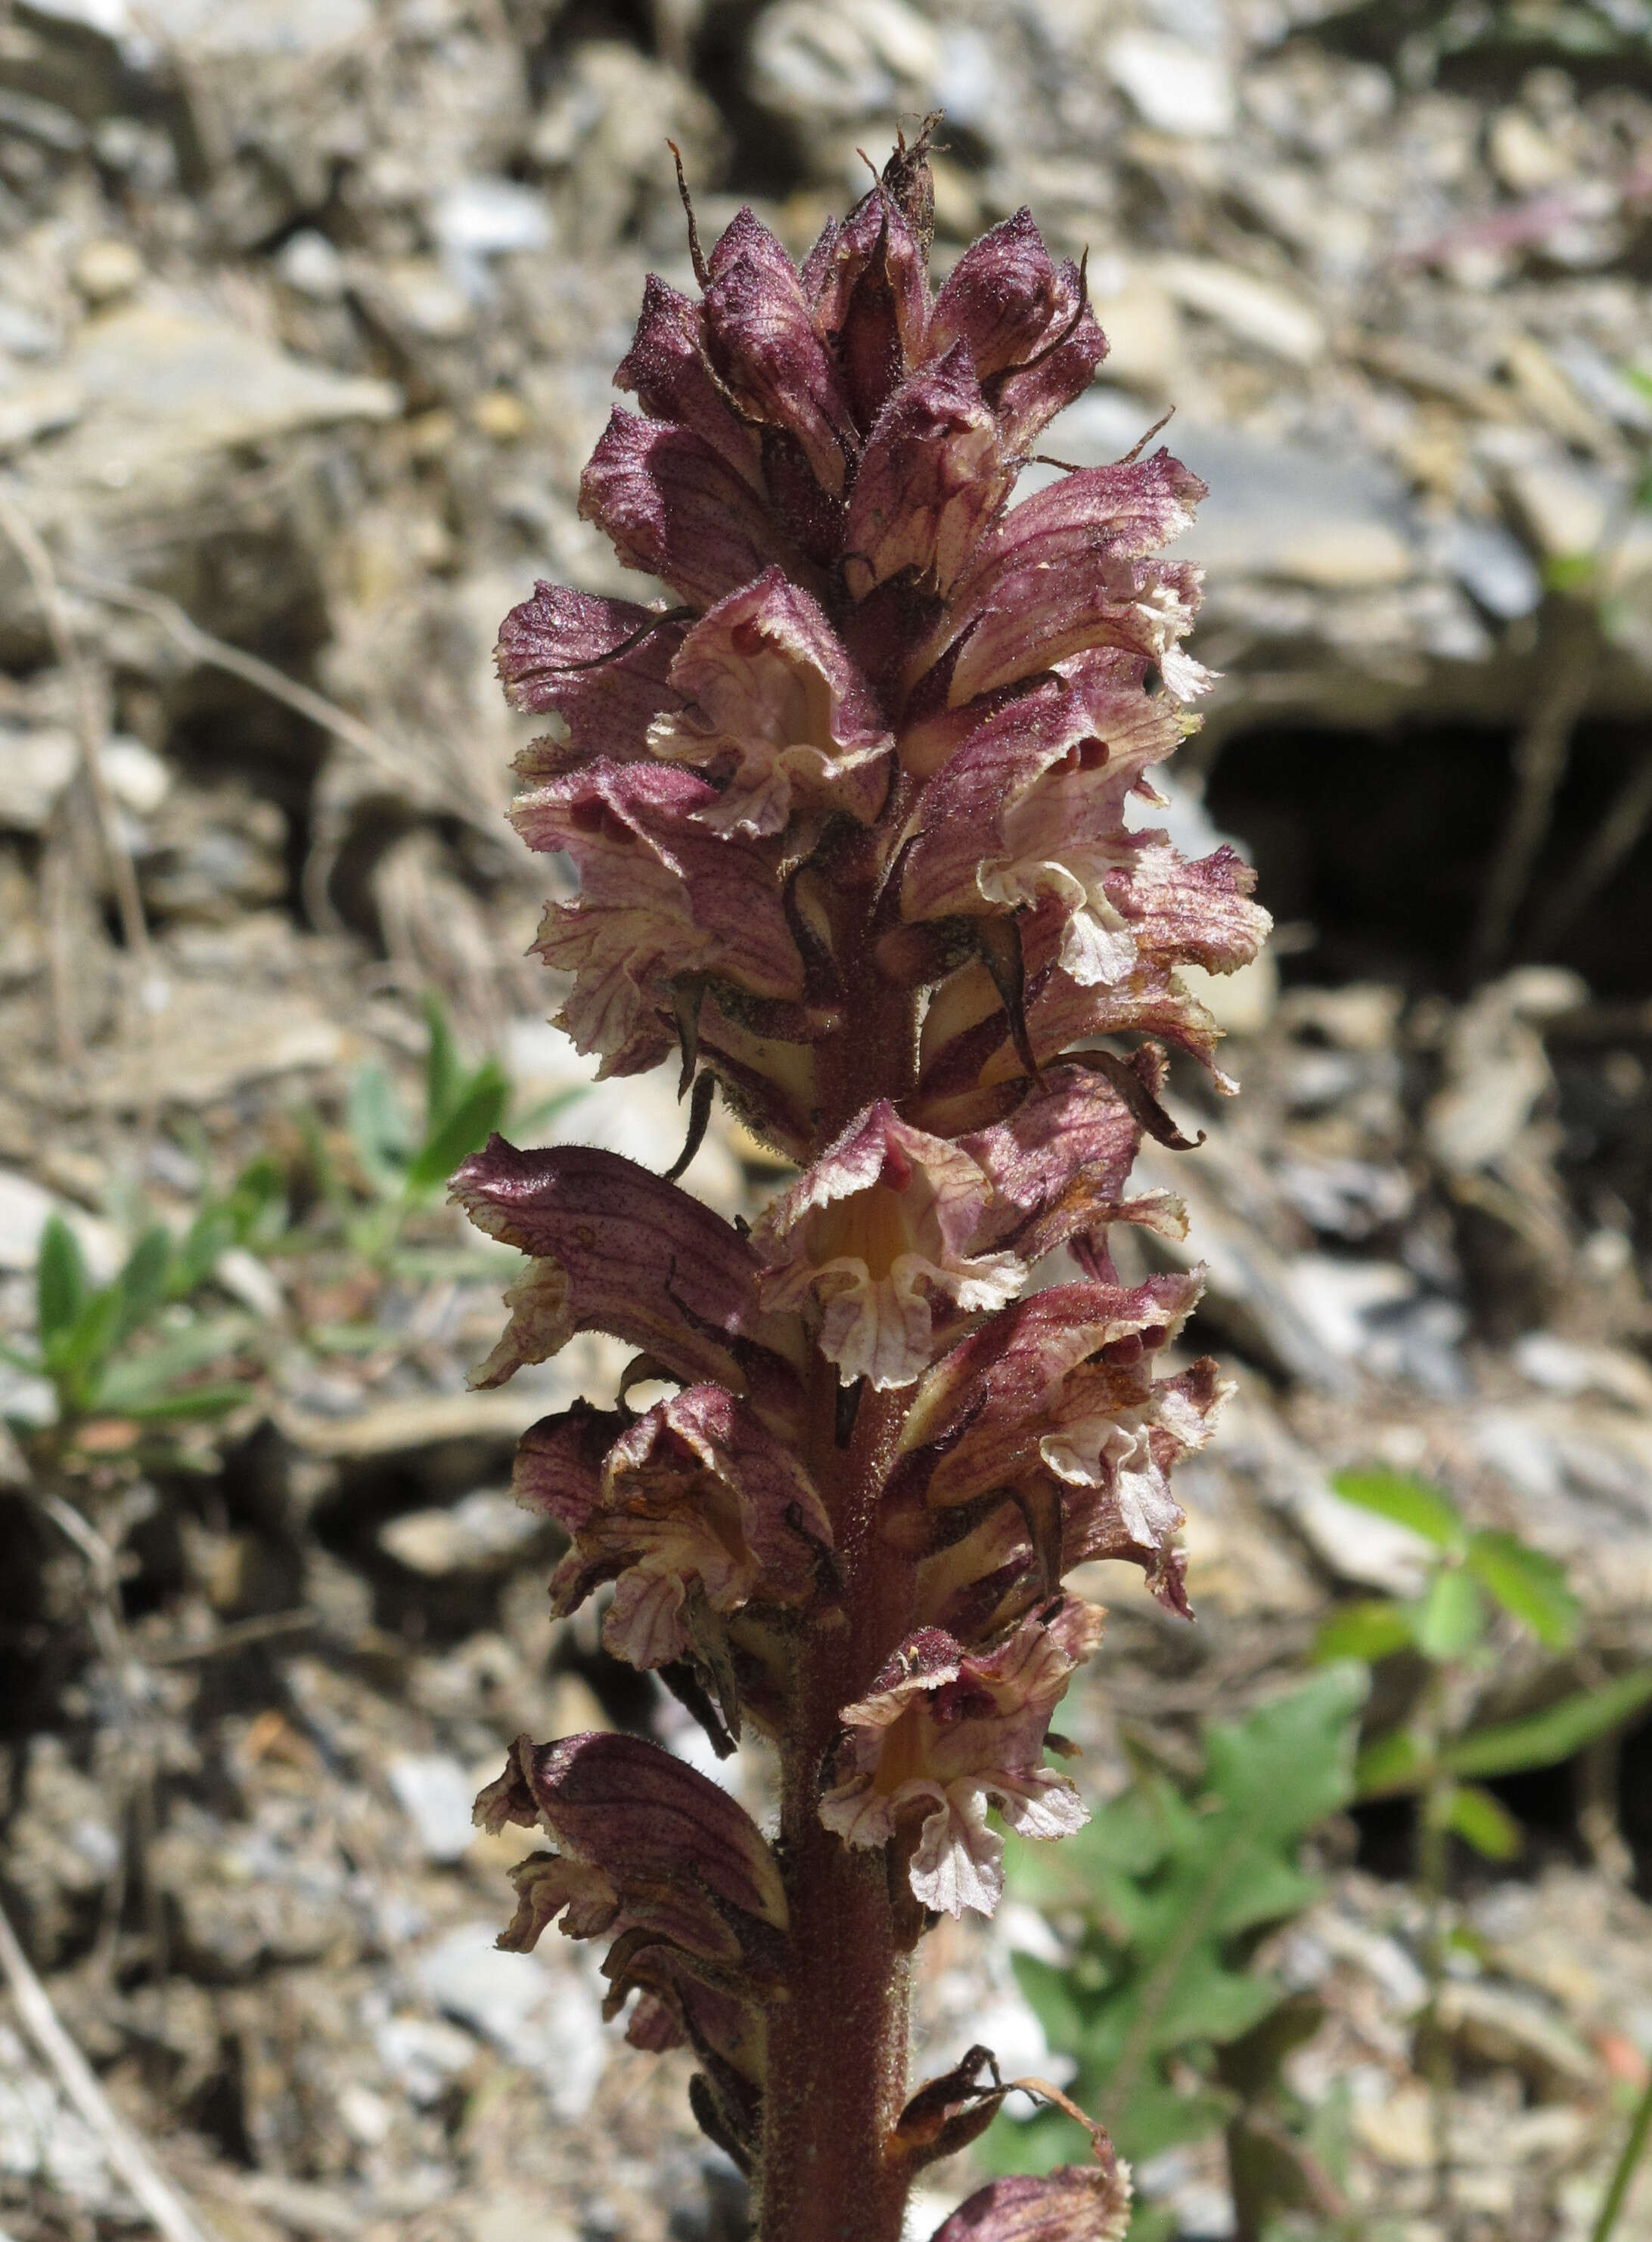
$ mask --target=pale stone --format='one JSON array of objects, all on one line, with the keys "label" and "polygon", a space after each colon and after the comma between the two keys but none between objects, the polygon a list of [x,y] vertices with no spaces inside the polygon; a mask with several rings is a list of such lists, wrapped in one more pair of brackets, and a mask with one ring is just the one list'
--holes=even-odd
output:
[{"label": "pale stone", "polygon": [[86,243],[75,256],[71,275],[75,286],[87,303],[96,307],[111,304],[133,293],[144,278],[144,266],[141,256],[131,245],[117,238],[101,238]]},{"label": "pale stone", "polygon": [[1219,137],[1232,130],[1237,111],[1232,77],[1221,57],[1171,37],[1136,29],[1120,33],[1109,43],[1104,57],[1109,72],[1146,123],[1159,131],[1191,138]]},{"label": "pale stone", "polygon": [[1323,357],[1327,346],[1326,330],[1318,312],[1299,297],[1219,260],[1175,254],[1155,261],[1155,278],[1187,308],[1208,317],[1235,336],[1293,364],[1307,366]]}]

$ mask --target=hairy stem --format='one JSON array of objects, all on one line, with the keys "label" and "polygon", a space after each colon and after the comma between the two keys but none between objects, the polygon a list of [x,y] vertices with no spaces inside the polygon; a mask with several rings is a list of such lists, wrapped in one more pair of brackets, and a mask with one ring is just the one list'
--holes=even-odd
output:
[{"label": "hairy stem", "polygon": [[845,1705],[861,1694],[910,1627],[913,1567],[875,1535],[876,1500],[902,1415],[899,1396],[863,1395],[848,1447],[836,1447],[835,1373],[823,1362],[816,1392],[810,1461],[822,1487],[829,1487],[844,1580],[844,1621],[816,1625],[800,1657],[796,1715],[782,1750],[782,1863],[789,1896],[795,1957],[788,1997],[770,2014],[760,2242],[899,2242],[908,2179],[887,2148],[906,2094],[910,1950],[918,1925],[915,1902],[892,1883],[903,1870],[882,1850],[852,1851],[819,1820],[820,1773]]},{"label": "hairy stem", "polygon": [[[805,1460],[829,1507],[843,1581],[843,1612],[816,1624],[800,1655],[794,1714],[782,1748],[781,1863],[788,1892],[795,1958],[787,1997],[770,2014],[759,2226],[760,2242],[899,2242],[910,2177],[888,2149],[906,2093],[910,1950],[920,1925],[916,1904],[904,1889],[904,1864],[883,1850],[854,1851],[819,1820],[822,1769],[839,1730],[841,1709],[860,1695],[910,1628],[913,1567],[876,1534],[877,1499],[894,1451],[907,1396],[862,1392],[847,1444],[841,1447],[836,1369],[817,1358]],[[846,975],[852,1031],[821,1049],[823,1138],[877,1095],[901,1096],[910,1087],[917,1040],[913,1000],[883,983],[857,942]]]}]

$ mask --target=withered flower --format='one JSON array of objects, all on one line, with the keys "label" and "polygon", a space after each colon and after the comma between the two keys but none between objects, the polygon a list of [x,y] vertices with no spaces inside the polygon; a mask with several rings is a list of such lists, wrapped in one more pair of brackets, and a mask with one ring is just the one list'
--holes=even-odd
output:
[{"label": "withered flower", "polygon": [[[639,2046],[692,2045],[695,2116],[756,2182],[761,2242],[897,2242],[912,2172],[973,2138],[1004,2092],[985,2050],[907,2099],[904,1959],[930,1913],[996,1905],[1006,1836],[1058,1837],[1087,1814],[1074,1782],[1044,1763],[1051,1713],[1100,1635],[1101,1615],[1060,1585],[1093,1557],[1128,1558],[1168,1608],[1186,1614],[1172,1467],[1206,1439],[1224,1392],[1211,1363],[1165,1359],[1199,1297],[1198,1272],[1121,1283],[1108,1244],[1114,1224],[1183,1234],[1179,1205],[1131,1183],[1142,1135],[1191,1150],[1162,1103],[1172,1044],[1226,1094],[1213,1021],[1178,977],[1184,964],[1224,973],[1254,957],[1268,924],[1231,849],[1188,863],[1152,822],[1155,771],[1193,728],[1206,675],[1185,650],[1200,575],[1162,550],[1189,527],[1203,487],[1167,450],[1073,471],[1017,501],[1021,469],[1105,353],[1078,265],[1052,258],[1024,211],[968,249],[932,292],[927,131],[797,265],[749,211],[706,253],[688,215],[694,292],[651,279],[614,413],[583,475],[581,507],[627,563],[669,587],[655,605],[541,586],[505,620],[498,664],[509,698],[554,727],[521,756],[518,832],[572,863],[579,893],[547,909],[536,950],[567,978],[562,1023],[608,1076],[680,1061],[690,1111],[683,1170],[716,1096],[797,1168],[748,1232],[630,1161],[574,1145],[521,1151],[495,1138],[454,1179],[472,1218],[527,1257],[482,1385],[600,1330],[638,1351],[614,1408],[582,1402],[525,1436],[516,1489],[568,1537],[552,1588],[561,1614],[600,1591],[608,1647],[675,1688],[726,1750],[746,1719],[778,1742],[782,1813],[773,1844],[715,1785],[635,1737],[520,1744],[478,1811],[543,1829],[554,1847],[518,1867],[514,1946],[547,1926],[609,1941],[610,2003]],[[1128,2178],[1099,2135],[1095,2162],[982,2190],[933,2242],[1117,2242],[1128,2214]],[[624,1400],[639,1376],[675,1389],[640,1415]]]}]

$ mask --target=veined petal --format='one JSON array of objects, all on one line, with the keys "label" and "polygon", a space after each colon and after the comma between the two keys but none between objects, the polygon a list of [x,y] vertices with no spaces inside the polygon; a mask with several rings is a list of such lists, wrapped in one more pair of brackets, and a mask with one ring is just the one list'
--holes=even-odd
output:
[{"label": "veined petal", "polygon": [[1063,1569],[1099,1559],[1122,1559],[1142,1566],[1152,1593],[1174,1613],[1192,1617],[1181,1579],[1185,1567],[1172,1542],[1185,1519],[1171,1487],[1171,1470],[1183,1457],[1204,1447],[1233,1386],[1220,1379],[1214,1362],[1203,1359],[1174,1377],[1145,1380],[1136,1406],[1121,1398],[1116,1377],[1104,1380],[1086,1367],[1069,1379],[1039,1446],[1042,1461],[1063,1481]]},{"label": "veined petal", "polygon": [[1135,1406],[1149,1382],[1143,1359],[1169,1342],[1195,1306],[1204,1285],[1202,1270],[1152,1277],[1135,1287],[1087,1282],[1047,1287],[1002,1312],[951,1350],[928,1374],[904,1420],[899,1446],[902,1457],[929,1451],[935,1459],[925,1496],[932,1508],[969,1501],[997,1487],[1011,1486],[1038,1459],[1038,1445],[1070,1375],[1095,1357],[1101,1359],[1098,1379],[1114,1379],[1120,1406]]},{"label": "veined petal", "polygon": [[887,792],[891,736],[872,693],[816,601],[773,567],[710,610],[682,641],[669,677],[682,706],[657,718],[648,742],[655,755],[715,771],[725,782],[716,799],[694,813],[697,820],[723,832],[758,835],[781,831],[797,799],[844,810],[864,824],[876,817]]},{"label": "veined petal", "polygon": [[797,440],[818,482],[834,496],[843,490],[849,457],[856,441],[853,416],[831,355],[816,327],[796,269],[779,242],[749,211],[742,209],[714,249],[704,305],[704,329],[708,353],[737,406],[754,420],[784,430]]},{"label": "veined petal", "polygon": [[544,1828],[567,1856],[598,1866],[621,1892],[637,1884],[670,1887],[694,1874],[725,1906],[783,1931],[788,1921],[785,1892],[772,1851],[748,1815],[724,1789],[656,1745],[624,1735],[595,1731],[541,1746],[520,1737],[502,1775],[479,1796],[478,1824],[495,1832],[508,1822]]},{"label": "veined petal", "polygon": [[[1070,657],[1057,665],[1053,675],[1078,698],[1088,723],[1086,735],[1107,746],[1109,769],[1132,772],[1131,784],[1139,785],[1145,774],[1175,750],[1199,724],[1173,695],[1165,695],[1157,665],[1148,656],[1104,645]],[[957,707],[943,707],[903,722],[899,744],[903,767],[917,777],[930,778],[963,749],[972,746],[982,726],[1024,702],[1042,707],[1050,696],[1048,686],[1007,685]]]},{"label": "veined petal", "polygon": [[997,2179],[970,2196],[935,2232],[930,2242],[1124,2242],[1131,2216],[1130,2172],[1108,2146],[1100,2163],[1087,2166],[1064,2166],[1042,2176],[1019,2175]]},{"label": "veined petal", "polygon": [[1163,834],[1141,833],[1128,861],[1105,878],[1106,889],[1137,949],[1169,964],[1194,963],[1218,974],[1233,971],[1256,957],[1272,926],[1271,916],[1251,899],[1257,880],[1254,870],[1226,842],[1207,857],[1189,862],[1171,847]]},{"label": "veined petal", "polygon": [[769,1608],[802,1605],[816,1590],[820,1555],[831,1547],[830,1521],[804,1469],[749,1407],[718,1385],[701,1385],[654,1406],[613,1443],[601,1470],[600,1499],[575,1529],[579,1557],[618,1577],[615,1597],[603,1624],[608,1648],[641,1668],[697,1658],[697,1641],[685,1617],[686,1598],[693,1592],[715,1614],[729,1614],[751,1604]]},{"label": "veined petal", "polygon": [[653,422],[616,408],[581,477],[580,511],[608,536],[626,565],[660,576],[692,605],[707,607],[776,561],[806,581],[813,576],[762,499],[704,437],[681,424]]},{"label": "veined petal", "polygon": [[715,788],[687,769],[597,760],[517,797],[511,820],[531,848],[567,852],[581,876],[578,901],[548,908],[535,948],[547,963],[576,977],[564,1017],[579,1050],[602,1052],[608,1073],[634,1071],[656,1061],[671,1044],[671,980],[693,970],[722,977],[757,997],[796,1000],[804,994],[803,963],[786,917],[775,868],[750,842],[721,838],[692,821],[720,799]]},{"label": "veined petal", "polygon": [[527,1864],[527,1930],[549,1919],[553,1900],[570,1908],[567,1935],[580,1937],[614,1930],[646,1930],[704,1961],[732,1964],[774,1949],[774,1934],[786,1931],[788,1918],[784,1890],[773,1853],[744,1810],[720,1787],[653,1743],[620,1734],[588,1733],[543,1746],[519,1737],[501,1775],[477,1796],[475,1821],[490,1832],[511,1824],[546,1830],[561,1859],[594,1874]]},{"label": "veined petal", "polygon": [[682,627],[632,603],[589,594],[541,581],[530,599],[512,609],[502,626],[494,659],[509,701],[520,710],[534,713],[554,711],[568,725],[568,748],[579,758],[600,753],[614,759],[644,754],[649,722],[676,698],[668,681],[670,662],[682,640]]},{"label": "veined petal", "polygon": [[[1185,1235],[1185,1218],[1179,1202],[1162,1191],[1127,1198],[1128,1179],[1139,1150],[1143,1124],[1113,1083],[1081,1065],[1058,1066],[1004,1120],[959,1138],[959,1144],[989,1174],[997,1195],[987,1234],[1031,1263],[1076,1236],[1102,1231],[1113,1221],[1132,1221],[1175,1238]],[[1149,1044],[1131,1061],[1145,1097],[1156,1101],[1165,1074],[1163,1053]]]},{"label": "veined petal", "polygon": [[[995,1912],[1004,1890],[1004,1841],[987,1822],[991,1802],[984,1790],[964,1780],[941,1792],[938,1805],[924,1817],[910,1866],[909,1879],[915,1896],[928,1908],[959,1918],[966,1907],[987,1917]],[[1078,1825],[1087,1817],[1080,1808]]]},{"label": "veined petal", "polygon": [[516,1864],[509,1873],[519,1899],[515,1916],[496,1942],[502,1950],[521,1952],[532,1951],[547,1929],[561,1919],[565,1937],[580,1939],[602,1936],[620,1922],[621,1906],[617,1890],[601,1870],[580,1861],[557,1854],[537,1854]]},{"label": "veined petal", "polygon": [[[946,1533],[920,1565],[916,1607],[921,1619],[970,1642],[994,1634],[1048,1599],[1055,1584],[1078,1566],[1110,1557],[1140,1567],[1151,1593],[1180,1620],[1192,1616],[1184,1585],[1185,1560],[1173,1541],[1185,1521],[1169,1484],[1172,1466],[1205,1442],[1228,1392],[1210,1360],[1165,1379],[1150,1378],[1150,1356],[1144,1349],[1136,1368],[1080,1366],[1022,1428],[1000,1428],[1006,1497],[958,1541]],[[935,1457],[921,1451],[896,1473],[901,1502],[913,1502]],[[956,1490],[945,1479],[935,1490],[937,1500]]]},{"label": "veined petal", "polygon": [[1079,470],[1011,509],[984,540],[936,635],[911,667],[914,681],[950,646],[960,645],[946,695],[952,707],[1091,648],[1112,645],[1153,657],[1172,692],[1176,680],[1165,666],[1166,652],[1192,628],[1202,578],[1190,564],[1145,559],[1188,527],[1205,487],[1163,447],[1145,460]]},{"label": "veined petal", "polygon": [[802,1360],[801,1332],[789,1318],[765,1311],[756,1299],[757,1256],[733,1226],[675,1185],[614,1153],[576,1145],[520,1151],[496,1136],[462,1165],[453,1181],[452,1193],[480,1229],[534,1258],[524,1279],[507,1297],[514,1310],[512,1326],[473,1382],[500,1384],[523,1363],[547,1359],[578,1330],[605,1330],[653,1355],[687,1384],[709,1379],[749,1395],[764,1420],[783,1430],[799,1403],[794,1366]]},{"label": "veined petal", "polygon": [[937,353],[961,340],[969,347],[980,380],[1002,423],[1007,451],[1022,455],[1042,427],[1087,387],[1108,346],[1085,301],[1079,270],[1069,261],[1054,265],[1029,211],[1024,207],[972,245],[954,266],[935,300],[930,330],[930,348]]},{"label": "veined petal", "polygon": [[1014,1297],[1026,1272],[1013,1254],[972,1252],[975,1236],[992,1199],[991,1185],[969,1154],[902,1122],[887,1100],[867,1109],[764,1213],[753,1233],[753,1244],[769,1265],[758,1280],[761,1298],[771,1307],[801,1308],[812,1302],[820,1319],[819,1344],[846,1383],[865,1375],[879,1390],[911,1383],[927,1366],[937,1344],[936,1304],[949,1300],[962,1313],[978,1313]]},{"label": "veined petal", "polygon": [[903,205],[900,185],[890,178],[897,161],[892,157],[880,185],[872,190],[842,224],[830,223],[804,264],[802,280],[820,330],[832,348],[859,426],[870,430],[898,382],[926,356],[930,303],[925,245]]},{"label": "veined petal", "polygon": [[[1031,1050],[1044,1065],[1095,1037],[1138,1031],[1185,1051],[1209,1070],[1214,1089],[1229,1095],[1238,1086],[1214,1065],[1220,1032],[1207,1009],[1187,991],[1167,963],[1139,955],[1132,970],[1116,983],[1080,984],[1058,962],[1065,926],[1059,909],[1048,903],[1020,921],[1024,970],[1024,1016]],[[1000,1112],[1003,1086],[1024,1077],[1026,1071],[1000,991],[983,963],[963,966],[937,990],[925,1017],[920,1039],[920,1093],[912,1111],[930,1126],[960,1133]]]},{"label": "veined petal", "polygon": [[652,274],[646,278],[642,310],[632,346],[614,374],[614,386],[634,393],[651,420],[683,424],[706,440],[756,493],[762,493],[760,446],[755,432],[743,423],[734,409],[729,391],[708,362],[703,307]]},{"label": "veined petal", "polygon": [[567,1410],[539,1420],[520,1436],[513,1467],[512,1493],[520,1507],[553,1520],[572,1538],[585,1527],[601,1502],[602,1467],[608,1452],[627,1425],[620,1412],[598,1409],[581,1397]]},{"label": "veined petal", "polygon": [[1001,1843],[986,1825],[987,1807],[996,1802],[1025,1836],[1052,1836],[1082,1825],[1088,1814],[1067,1780],[1041,1764],[1049,1718],[1077,1667],[1101,1639],[1102,1613],[1067,1598],[1051,1610],[1028,1618],[988,1651],[970,1651],[937,1628],[923,1629],[909,1639],[877,1677],[869,1695],[843,1710],[844,1738],[836,1755],[836,1782],[822,1796],[821,1820],[853,1845],[867,1849],[885,1842],[903,1822],[922,1815],[922,1827],[909,1872],[913,1891],[926,1904],[957,1915],[965,1905],[991,1914],[1002,1890]]},{"label": "veined petal", "polygon": [[1030,557],[1008,562],[991,587],[977,581],[956,597],[950,614],[960,620],[959,652],[950,676],[947,696],[954,706],[1092,649],[1111,647],[1148,656],[1161,674],[1167,689],[1180,699],[1205,689],[1207,673],[1179,654],[1179,641],[1192,629],[1202,596],[1203,570],[1188,562],[1163,560],[1098,562],[1089,555],[1074,554],[1044,566]]},{"label": "veined petal", "polygon": [[[1097,732],[1095,715],[1085,696],[1059,679],[1018,696],[984,719],[930,779],[913,809],[902,868],[902,911],[908,919],[984,915],[1033,896],[1041,861],[1078,859],[1095,836],[1118,835],[1124,845],[1109,861],[1121,861],[1130,848],[1122,823],[1125,802],[1151,761],[1169,754],[1180,739],[1179,727],[1160,723],[1150,735],[1143,726],[1127,748],[1116,753]],[[1071,832],[1075,801],[1083,813],[1080,829]]]},{"label": "veined petal", "polygon": [[961,345],[908,379],[895,393],[870,431],[850,499],[844,534],[847,582],[853,595],[862,599],[877,584],[907,572],[944,594],[950,592],[984,531],[1010,493],[1016,469],[1002,449],[997,425],[981,393],[967,351]]}]

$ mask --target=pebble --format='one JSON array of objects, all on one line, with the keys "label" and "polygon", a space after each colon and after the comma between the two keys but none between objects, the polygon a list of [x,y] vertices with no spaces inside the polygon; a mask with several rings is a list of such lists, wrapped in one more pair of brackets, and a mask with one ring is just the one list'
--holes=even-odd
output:
[{"label": "pebble", "polygon": [[541,2078],[558,2114],[571,2122],[585,2115],[606,2066],[608,2045],[601,2018],[601,2004],[580,1959],[552,1963],[537,1950],[530,1955],[502,1953],[494,1945],[498,1924],[491,1919],[461,1924],[425,1950],[413,1963],[413,1975],[427,2001],[456,2017]]},{"label": "pebble", "polygon": [[1325,355],[1328,337],[1323,319],[1305,300],[1229,264],[1211,258],[1177,254],[1156,260],[1154,270],[1158,283],[1187,308],[1217,322],[1237,339],[1252,345],[1295,366],[1308,366]]},{"label": "pebble", "polygon": [[71,269],[74,284],[85,301],[96,309],[118,302],[136,292],[145,275],[142,256],[131,244],[115,238],[101,238],[87,243],[77,252]]},{"label": "pebble", "polygon": [[413,1827],[426,1859],[440,1863],[454,1863],[466,1853],[473,1835],[473,1809],[475,1790],[467,1769],[453,1757],[439,1754],[400,1754],[388,1760],[385,1773],[393,1790]]},{"label": "pebble", "polygon": [[1198,138],[1223,135],[1232,130],[1236,116],[1236,97],[1232,77],[1221,57],[1179,39],[1138,29],[1118,33],[1105,46],[1103,57],[1110,76],[1130,99],[1145,123],[1160,131]]},{"label": "pebble", "polygon": [[378,1535],[379,1546],[400,1564],[433,1580],[468,1570],[487,1569],[509,1564],[543,1531],[541,1521],[520,1507],[507,1490],[477,1489],[450,1507],[434,1507],[405,1514],[386,1522]]}]

